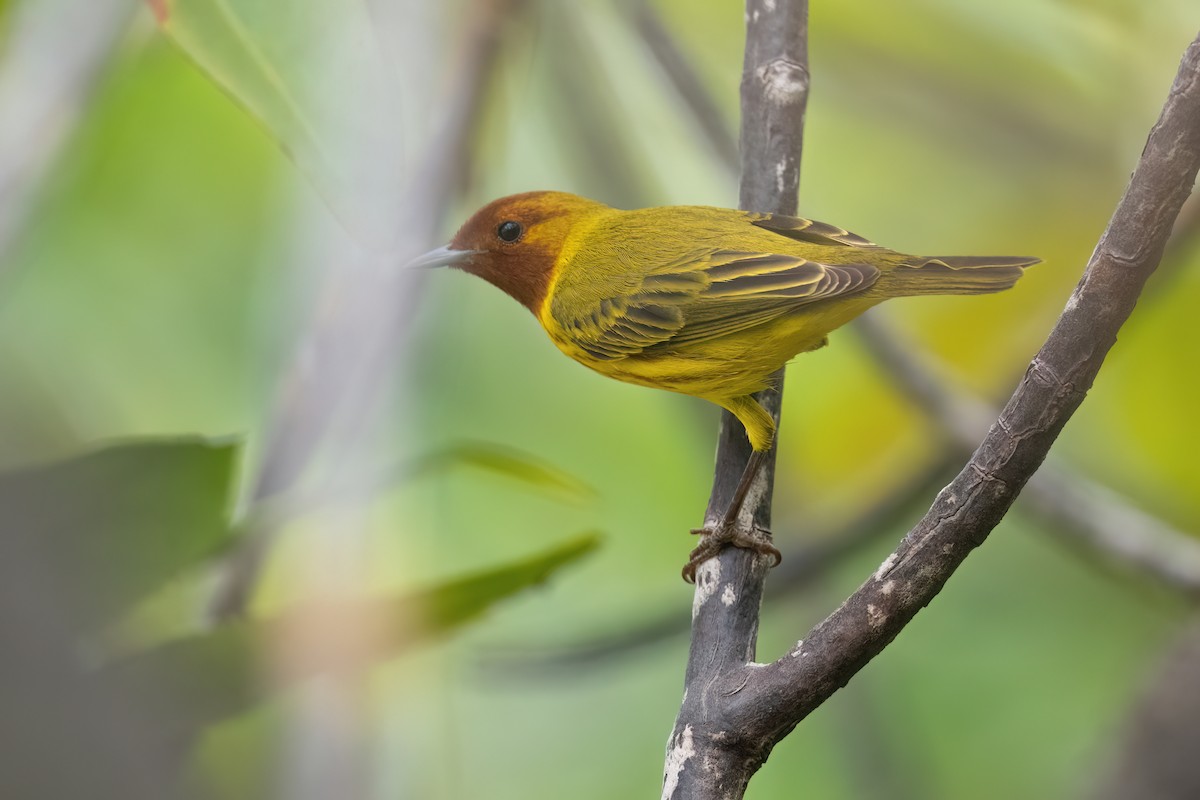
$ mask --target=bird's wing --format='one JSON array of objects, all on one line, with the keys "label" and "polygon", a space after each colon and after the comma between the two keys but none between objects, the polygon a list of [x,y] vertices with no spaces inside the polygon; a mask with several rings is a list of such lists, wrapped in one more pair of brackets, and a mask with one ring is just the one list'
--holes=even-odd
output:
[{"label": "bird's wing", "polygon": [[809,219],[775,214],[765,214],[753,213],[747,215],[753,225],[797,241],[826,246],[842,246],[860,248],[883,249],[865,238],[839,227]]},{"label": "bird's wing", "polygon": [[809,303],[861,291],[875,282],[879,270],[867,263],[827,265],[793,255],[722,250],[695,251],[669,263],[657,265],[646,274],[607,281],[599,288],[594,280],[560,280],[550,304],[550,315],[570,340],[596,359],[609,360],[623,358],[662,345],[673,346],[712,340],[767,323]]}]

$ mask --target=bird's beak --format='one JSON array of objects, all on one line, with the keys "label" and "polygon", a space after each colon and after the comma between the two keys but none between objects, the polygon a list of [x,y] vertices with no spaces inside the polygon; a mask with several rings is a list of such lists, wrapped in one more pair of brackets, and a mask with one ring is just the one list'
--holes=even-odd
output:
[{"label": "bird's beak", "polygon": [[434,249],[412,260],[405,265],[405,269],[428,269],[446,266],[456,266],[482,252],[478,250],[465,250],[453,249],[447,246],[443,246]]}]

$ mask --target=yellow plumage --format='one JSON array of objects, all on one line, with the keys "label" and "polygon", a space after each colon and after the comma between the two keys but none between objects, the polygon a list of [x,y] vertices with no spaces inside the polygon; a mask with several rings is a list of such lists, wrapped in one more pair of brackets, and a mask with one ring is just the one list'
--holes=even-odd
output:
[{"label": "yellow plumage", "polygon": [[[807,220],[705,207],[671,207],[624,211],[570,196],[549,198],[551,205],[570,208],[544,231],[558,243],[544,298],[534,312],[550,337],[564,353],[600,373],[624,381],[700,397],[730,410],[744,425],[754,450],[769,449],[775,429],[772,420],[749,395],[767,388],[770,376],[797,354],[822,347],[828,334],[879,302],[900,295],[991,292],[1010,287],[1034,258],[922,258],[889,251],[847,231]],[[544,244],[533,226],[528,233],[531,246]]]},{"label": "yellow plumage", "polygon": [[1037,259],[1018,257],[918,257],[889,250],[840,228],[801,218],[692,206],[622,211],[568,193],[534,192],[496,200],[473,215],[449,244],[412,263],[416,266],[452,265],[490,281],[530,309],[561,351],[593,370],[620,380],[700,397],[727,409],[741,421],[754,451],[720,523],[694,532],[706,534],[682,571],[692,581],[698,565],[728,543],[780,558],[767,532],[738,529],[737,515],[775,433],[774,421],[752,395],[768,387],[772,376],[795,355],[823,346],[829,333],[881,301],[897,296],[988,293],[1010,288]]}]

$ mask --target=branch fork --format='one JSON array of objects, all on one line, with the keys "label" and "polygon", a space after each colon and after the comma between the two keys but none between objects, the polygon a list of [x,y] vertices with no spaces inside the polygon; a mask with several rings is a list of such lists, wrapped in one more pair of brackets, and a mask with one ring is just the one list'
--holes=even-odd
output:
[{"label": "branch fork", "polygon": [[[1176,80],[1121,201],[1055,327],[991,429],[957,477],[939,493],[928,512],[864,584],[783,656],[770,664],[754,663],[756,640],[767,558],[731,548],[698,567],[693,607],[692,637],[682,705],[669,741],[662,797],[672,798],[737,800],[777,743],[890,643],[919,611],[932,600],[962,561],[999,523],[1093,383],[1104,358],[1161,257],[1174,222],[1200,170],[1200,36],[1185,52]],[[742,208],[794,214],[797,179],[778,166],[799,163],[804,97],[783,104],[751,76],[782,58],[805,64],[806,4],[803,0],[748,0],[746,64],[742,86]],[[725,415],[719,439],[717,465],[708,517],[725,506],[749,451],[739,425]],[[773,458],[762,476],[764,490],[747,503],[746,513],[759,527],[769,527]],[[777,418],[780,395],[771,392],[764,404]]]}]

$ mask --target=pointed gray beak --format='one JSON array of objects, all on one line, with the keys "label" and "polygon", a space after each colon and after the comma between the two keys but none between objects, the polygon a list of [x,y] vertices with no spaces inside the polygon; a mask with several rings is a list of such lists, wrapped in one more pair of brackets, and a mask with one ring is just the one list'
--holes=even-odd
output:
[{"label": "pointed gray beak", "polygon": [[405,265],[404,269],[428,269],[446,266],[454,266],[482,252],[477,250],[458,250],[443,246],[432,250],[412,260]]}]

